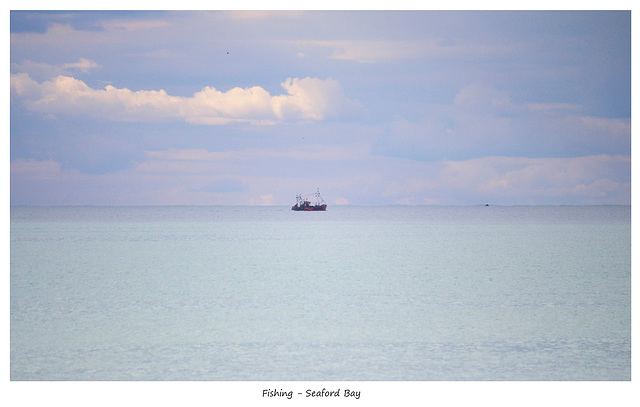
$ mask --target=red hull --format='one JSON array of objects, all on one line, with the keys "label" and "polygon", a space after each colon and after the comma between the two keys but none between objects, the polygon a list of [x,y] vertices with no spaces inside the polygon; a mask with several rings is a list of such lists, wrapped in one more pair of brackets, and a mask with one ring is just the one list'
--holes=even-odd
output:
[{"label": "red hull", "polygon": [[316,206],[299,207],[295,205],[292,208],[292,210],[297,211],[326,211],[327,204],[324,205]]}]

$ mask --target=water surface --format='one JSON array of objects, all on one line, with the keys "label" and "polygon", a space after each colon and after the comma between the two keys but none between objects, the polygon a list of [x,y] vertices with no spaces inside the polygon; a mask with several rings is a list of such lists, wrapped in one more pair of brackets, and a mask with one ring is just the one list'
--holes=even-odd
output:
[{"label": "water surface", "polygon": [[327,212],[293,212],[287,207],[11,207],[11,380],[626,380],[630,380],[630,206],[436,207],[329,207]]}]

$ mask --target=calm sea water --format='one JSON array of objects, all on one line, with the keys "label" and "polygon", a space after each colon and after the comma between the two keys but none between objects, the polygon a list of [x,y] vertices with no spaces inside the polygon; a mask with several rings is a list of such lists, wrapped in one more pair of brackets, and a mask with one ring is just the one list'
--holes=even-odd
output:
[{"label": "calm sea water", "polygon": [[335,206],[318,213],[293,212],[286,207],[11,207],[11,280],[10,374],[12,380],[477,380],[631,380],[630,206],[558,207],[371,207]]}]

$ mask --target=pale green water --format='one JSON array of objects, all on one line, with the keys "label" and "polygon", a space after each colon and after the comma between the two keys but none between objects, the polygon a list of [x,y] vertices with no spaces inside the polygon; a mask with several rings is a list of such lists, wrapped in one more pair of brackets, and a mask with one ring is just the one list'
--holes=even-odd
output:
[{"label": "pale green water", "polygon": [[111,207],[11,208],[11,380],[630,380],[630,208],[614,206],[590,207],[398,207],[331,207],[325,213],[297,213],[283,207],[175,207],[115,208]]}]

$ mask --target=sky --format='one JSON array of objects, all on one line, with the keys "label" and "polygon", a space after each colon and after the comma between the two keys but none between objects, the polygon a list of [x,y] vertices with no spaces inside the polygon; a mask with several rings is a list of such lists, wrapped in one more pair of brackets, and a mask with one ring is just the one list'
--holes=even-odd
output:
[{"label": "sky", "polygon": [[625,11],[157,11],[14,11],[10,12],[10,201],[12,205],[293,205],[297,194],[311,194],[319,188],[327,205],[578,205],[631,203],[631,12]]}]

